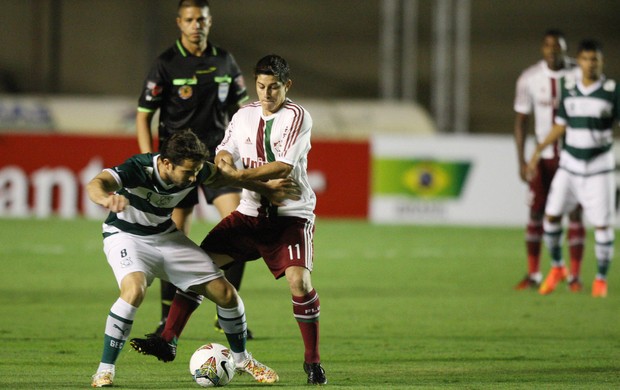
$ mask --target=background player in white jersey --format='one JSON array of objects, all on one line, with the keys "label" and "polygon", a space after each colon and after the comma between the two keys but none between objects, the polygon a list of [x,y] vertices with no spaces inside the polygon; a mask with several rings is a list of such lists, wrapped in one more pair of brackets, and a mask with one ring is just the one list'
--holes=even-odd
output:
[{"label": "background player in white jersey", "polygon": [[[135,315],[145,296],[146,290],[155,278],[170,281],[182,291],[205,296],[216,303],[219,318],[230,345],[238,370],[250,373],[258,382],[274,382],[279,379],[275,372],[252,358],[245,348],[247,332],[243,302],[232,285],[223,277],[223,273],[209,256],[177,228],[171,218],[173,208],[180,202],[198,185],[211,182],[219,176],[213,164],[206,163],[207,149],[193,132],[188,130],[175,133],[161,148],[161,154],[142,154],[134,156],[119,166],[104,170],[88,183],[87,190],[91,201],[111,210],[103,226],[104,251],[120,288],[120,295],[109,311],[106,322],[103,353],[98,369],[92,380],[92,387],[105,387],[113,385],[117,359],[130,333]],[[231,184],[266,190],[265,195],[275,196],[278,192],[268,191],[272,183],[246,182],[232,179]],[[176,354],[176,339],[164,345],[157,345],[165,361],[173,360]],[[276,197],[275,201],[290,198],[298,199],[297,186],[290,180],[291,196]]]},{"label": "background player in white jersey", "polygon": [[[222,142],[218,147],[215,161],[218,167],[241,181],[292,178],[301,188],[300,200],[288,200],[279,205],[271,203],[257,192],[243,190],[239,207],[215,227],[202,242],[201,247],[219,263],[228,263],[255,260],[262,257],[275,278],[286,277],[292,296],[293,314],[300,329],[305,348],[303,367],[309,384],[326,384],[327,380],[320,361],[319,346],[319,322],[320,306],[319,297],[312,285],[314,220],[316,197],[309,184],[307,173],[307,159],[310,148],[312,120],[307,110],[285,97],[292,84],[288,63],[281,57],[276,55],[268,55],[259,60],[255,67],[255,82],[259,101],[242,107],[233,117]],[[175,326],[173,314],[181,303],[174,300],[163,334],[163,339],[178,337],[184,326]],[[236,161],[242,162],[243,169],[235,170]],[[184,316],[188,315],[192,308],[186,305]]]},{"label": "background player in white jersey", "polygon": [[[529,218],[526,228],[526,246],[528,271],[524,278],[514,287],[519,290],[531,288],[538,288],[542,280],[540,269],[540,257],[543,234],[543,219],[545,206],[551,182],[558,166],[559,156],[558,142],[552,143],[542,151],[536,176],[529,180],[526,178],[527,162],[525,155],[525,146],[531,115],[535,118],[535,137],[538,143],[544,140],[551,130],[559,99],[560,78],[569,73],[575,73],[578,69],[573,60],[566,56],[566,43],[563,33],[558,30],[550,29],[544,35],[541,50],[543,59],[526,69],[518,78],[514,106],[516,114],[514,130],[520,174],[521,179],[529,184]],[[585,233],[581,216],[581,209],[578,207],[569,213],[569,228],[567,233],[569,246],[570,262],[569,288],[573,291],[580,291],[582,287],[579,277],[584,245]],[[563,278],[567,278],[569,272],[563,267]]]},{"label": "background player in white jersey", "polygon": [[564,137],[563,148],[560,157],[560,167],[553,180],[545,211],[544,230],[552,261],[552,268],[539,290],[541,294],[547,294],[553,291],[560,280],[561,272],[558,271],[563,264],[560,238],[562,229],[561,220],[562,214],[579,204],[583,206],[584,214],[595,228],[595,254],[598,264],[596,277],[592,287],[592,296],[597,297],[606,297],[607,293],[606,275],[613,256],[615,207],[615,160],[612,149],[613,139],[613,130],[620,116],[620,87],[614,80],[606,79],[603,73],[603,55],[598,41],[586,40],[579,45],[577,59],[581,72],[581,77],[567,76],[562,81],[561,98],[556,118],[556,122],[550,134],[537,146],[528,166],[528,174],[534,174],[539,160],[545,147]]}]

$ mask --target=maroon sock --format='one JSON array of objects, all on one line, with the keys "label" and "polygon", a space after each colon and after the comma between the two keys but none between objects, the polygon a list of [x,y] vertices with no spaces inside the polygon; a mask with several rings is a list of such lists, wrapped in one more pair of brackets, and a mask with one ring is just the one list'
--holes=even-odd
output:
[{"label": "maroon sock", "polygon": [[541,244],[543,232],[543,228],[542,223],[535,221],[530,221],[527,226],[526,237],[526,244],[528,264],[528,273],[533,274],[539,272],[540,255],[541,249]]},{"label": "maroon sock", "polygon": [[191,315],[198,307],[202,301],[202,296],[196,294],[192,292],[182,292],[178,289],[173,300],[164,329],[161,335],[165,341],[170,342],[179,338],[187,322]]},{"label": "maroon sock", "polygon": [[306,363],[320,363],[319,344],[319,324],[320,304],[319,297],[314,289],[307,294],[301,297],[292,296],[293,310],[294,316],[298,323],[304,343],[305,351],[304,358]]},{"label": "maroon sock", "polygon": [[585,229],[583,225],[578,223],[571,222],[567,233],[568,237],[569,252],[570,258],[570,272],[572,276],[579,277],[581,261],[583,257],[585,237]]}]

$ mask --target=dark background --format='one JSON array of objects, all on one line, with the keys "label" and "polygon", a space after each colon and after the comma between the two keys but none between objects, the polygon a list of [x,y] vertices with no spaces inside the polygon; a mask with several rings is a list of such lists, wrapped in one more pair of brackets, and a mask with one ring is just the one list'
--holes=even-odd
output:
[{"label": "dark background", "polygon": [[[0,5],[0,77],[2,93],[124,96],[137,98],[145,75],[155,57],[174,42],[179,33],[175,23],[177,0],[1,0]],[[284,56],[291,64],[295,86],[290,95],[295,99],[379,99],[379,41],[381,0],[211,0],[213,26],[210,39],[233,53],[246,76],[252,97],[251,69],[258,58],[272,52]],[[540,59],[540,43],[544,31],[551,27],[562,29],[567,35],[570,55],[574,55],[578,41],[584,38],[596,38],[604,44],[607,77],[620,78],[620,0],[471,0],[470,131],[474,133],[507,133],[512,131],[514,84],[521,70]],[[418,103],[430,110],[431,49],[433,0],[418,0]]]}]

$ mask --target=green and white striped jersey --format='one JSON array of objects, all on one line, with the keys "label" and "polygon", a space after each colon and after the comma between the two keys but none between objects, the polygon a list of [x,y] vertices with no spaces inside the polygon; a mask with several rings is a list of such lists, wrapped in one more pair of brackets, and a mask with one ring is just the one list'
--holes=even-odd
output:
[{"label": "green and white striped jersey", "polygon": [[197,180],[190,186],[186,188],[180,188],[163,182],[157,169],[157,162],[159,154],[146,153],[133,156],[120,165],[115,167],[106,169],[115,179],[122,188],[116,192],[129,198],[129,206],[123,211],[119,213],[110,212],[103,226],[104,237],[121,231],[138,235],[151,235],[171,231],[176,228],[171,218],[173,208],[197,186],[208,178],[212,173],[211,165],[205,163],[202,169],[197,176]]},{"label": "green and white striped jersey", "polygon": [[620,103],[620,88],[616,82],[603,76],[598,82],[586,87],[575,77],[567,76],[562,81],[560,105],[555,119],[556,123],[566,126],[560,165],[564,169],[576,174],[589,175],[612,171],[615,167],[615,161],[611,150],[613,142],[613,129],[619,117]]}]

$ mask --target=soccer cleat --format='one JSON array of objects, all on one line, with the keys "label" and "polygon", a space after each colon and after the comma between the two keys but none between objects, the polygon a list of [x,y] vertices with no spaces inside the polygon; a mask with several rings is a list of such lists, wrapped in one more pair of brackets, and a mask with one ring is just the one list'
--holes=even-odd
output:
[{"label": "soccer cleat", "polygon": [[[215,318],[214,327],[215,332],[219,333],[224,334],[224,332],[220,325],[216,314]],[[250,329],[247,329],[247,340],[251,340],[253,339],[253,335]]]},{"label": "soccer cleat", "polygon": [[527,274],[526,275],[514,288],[516,290],[537,289],[540,285],[540,278],[541,277],[537,278],[533,275]]},{"label": "soccer cleat", "polygon": [[93,374],[92,379],[91,386],[97,388],[105,387],[109,387],[113,386],[113,381],[115,373],[113,370],[103,370]]},{"label": "soccer cleat", "polygon": [[607,284],[606,280],[600,279],[595,279],[595,280],[592,287],[592,296],[595,297],[603,298],[607,297]]},{"label": "soccer cleat", "polygon": [[166,342],[162,337],[155,334],[146,334],[147,339],[136,338],[130,339],[130,344],[133,348],[135,350],[145,355],[151,355],[156,357],[163,362],[169,362],[174,360],[176,356],[176,345],[173,343]]},{"label": "soccer cleat", "polygon": [[279,380],[279,376],[274,370],[259,362],[255,359],[249,354],[248,358],[243,361],[236,364],[236,372],[239,374],[247,373],[251,375],[257,382],[262,383],[274,383]]},{"label": "soccer cleat", "polygon": [[543,295],[547,295],[554,291],[558,284],[568,278],[568,272],[565,266],[558,266],[556,267],[552,267],[549,273],[541,285],[539,289],[539,293]]},{"label": "soccer cleat", "polygon": [[583,287],[582,283],[578,277],[570,276],[568,279],[568,287],[569,291],[574,292],[578,292],[582,291]]},{"label": "soccer cleat", "polygon": [[320,363],[303,363],[304,370],[308,376],[307,383],[310,384],[320,385],[327,384],[327,380],[325,374],[325,372]]}]

